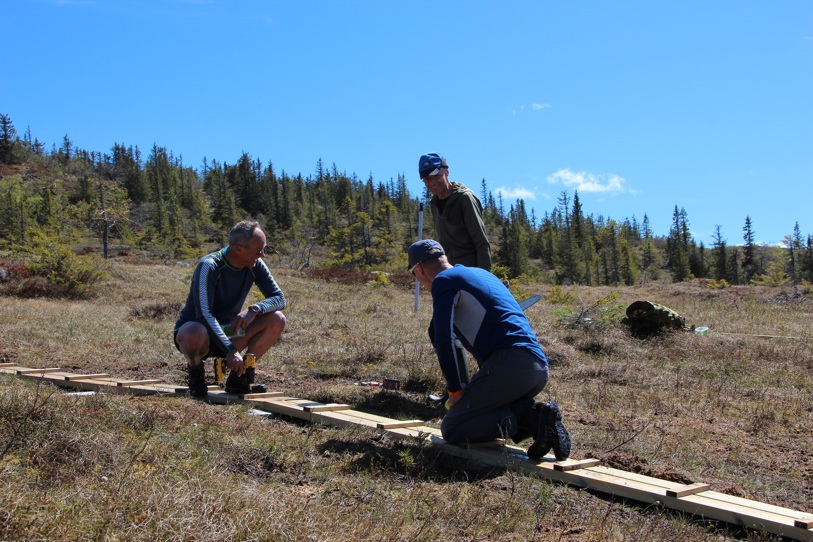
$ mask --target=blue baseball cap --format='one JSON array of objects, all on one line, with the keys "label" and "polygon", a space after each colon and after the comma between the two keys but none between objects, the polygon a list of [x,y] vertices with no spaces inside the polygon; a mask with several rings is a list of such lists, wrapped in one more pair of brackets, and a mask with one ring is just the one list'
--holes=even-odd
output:
[{"label": "blue baseball cap", "polygon": [[438,242],[431,239],[426,239],[415,242],[408,248],[408,271],[411,273],[416,265],[423,262],[436,259],[445,254],[444,250]]},{"label": "blue baseball cap", "polygon": [[419,173],[421,180],[429,176],[438,174],[442,168],[448,168],[448,166],[445,158],[436,153],[422,155],[419,161]]}]

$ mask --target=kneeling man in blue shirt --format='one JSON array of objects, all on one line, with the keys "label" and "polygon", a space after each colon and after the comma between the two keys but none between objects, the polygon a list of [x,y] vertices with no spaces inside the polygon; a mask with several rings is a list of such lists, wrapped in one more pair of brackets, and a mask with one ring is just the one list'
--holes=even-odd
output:
[{"label": "kneeling man in blue shirt", "polygon": [[[534,397],[544,389],[548,379],[548,361],[524,313],[504,284],[491,273],[479,268],[450,264],[441,245],[428,238],[412,244],[408,250],[409,270],[433,296],[433,311],[434,347],[449,391],[448,412],[441,423],[441,432],[444,439],[451,444],[485,442],[500,438],[511,438],[516,444],[527,438],[534,439],[527,452],[530,459],[539,460],[552,449],[557,460],[565,460],[570,454],[570,437],[561,420],[561,414],[556,402],[537,402]],[[478,363],[478,369],[467,384],[457,359],[456,338]]]}]

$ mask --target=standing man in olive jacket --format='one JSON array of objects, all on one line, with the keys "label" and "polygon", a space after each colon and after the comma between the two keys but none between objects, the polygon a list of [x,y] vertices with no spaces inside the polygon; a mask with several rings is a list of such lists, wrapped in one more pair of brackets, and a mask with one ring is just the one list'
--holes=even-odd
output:
[{"label": "standing man in olive jacket", "polygon": [[492,266],[491,259],[490,244],[485,232],[482,204],[471,190],[462,184],[449,180],[449,169],[445,158],[436,153],[422,155],[419,161],[419,174],[432,196],[430,206],[435,226],[437,240],[442,246],[451,264],[460,264],[470,267],[477,267],[490,271]]}]

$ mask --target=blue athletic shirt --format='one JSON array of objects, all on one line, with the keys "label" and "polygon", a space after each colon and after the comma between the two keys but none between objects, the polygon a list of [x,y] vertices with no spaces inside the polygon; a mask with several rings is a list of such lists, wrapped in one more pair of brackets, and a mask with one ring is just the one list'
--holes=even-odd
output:
[{"label": "blue athletic shirt", "polygon": [[231,325],[236,315],[240,312],[252,286],[256,284],[266,299],[254,305],[260,308],[260,314],[281,310],[285,308],[286,301],[283,293],[275,281],[264,261],[259,258],[251,268],[237,269],[229,265],[225,256],[228,246],[203,258],[199,261],[194,272],[188,298],[175,325],[175,332],[187,321],[196,321],[204,325],[218,344],[209,346],[225,352],[236,352],[236,348],[223,331],[221,325]]},{"label": "blue athletic shirt", "polygon": [[449,391],[455,392],[463,388],[461,377],[458,371],[457,353],[454,347],[456,337],[481,366],[494,351],[510,348],[525,348],[539,358],[543,365],[547,365],[547,359],[524,313],[510,292],[498,278],[489,272],[479,268],[456,265],[437,274],[432,284],[434,340],[440,366],[446,380]]}]

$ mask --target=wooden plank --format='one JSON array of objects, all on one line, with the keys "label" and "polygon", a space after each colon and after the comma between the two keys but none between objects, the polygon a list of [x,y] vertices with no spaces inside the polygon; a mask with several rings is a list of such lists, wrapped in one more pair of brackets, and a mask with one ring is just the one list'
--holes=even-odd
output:
[{"label": "wooden plank", "polygon": [[[27,376],[26,378],[44,378],[51,381],[54,384],[63,388],[87,390],[112,393],[134,395],[152,395],[160,393],[174,393],[174,386],[163,386],[170,389],[163,389],[152,386],[140,386],[118,387],[118,380],[113,378],[83,379],[83,375],[68,374],[60,373],[53,373],[38,377]],[[71,380],[65,380],[65,376],[71,377]]]},{"label": "wooden plank", "polygon": [[[812,519],[811,515],[800,511],[771,505],[757,501],[750,500],[712,491],[708,491],[696,495],[688,496],[680,500],[693,503],[699,508],[708,507],[725,512],[734,517],[744,516],[758,520],[780,523],[784,526],[792,526],[797,529],[796,521],[801,521],[804,525],[806,517]],[[786,534],[787,530],[773,532],[797,538],[797,536]],[[813,531],[809,531],[807,540],[813,540]],[[780,522],[777,517],[782,518]],[[762,527],[753,527],[760,529]]]},{"label": "wooden plank", "polygon": [[82,375],[67,375],[59,379],[65,382],[76,383],[94,384],[98,387],[115,387],[116,380],[109,376],[89,377]]},{"label": "wooden plank", "polygon": [[799,528],[806,529],[813,529],[813,515],[807,515],[806,517],[801,519],[797,519],[794,521],[794,525]]},{"label": "wooden plank", "polygon": [[4,363],[0,363],[0,368],[14,367],[18,367],[17,363],[5,362]]},{"label": "wooden plank", "polygon": [[341,411],[336,411],[312,412],[311,422],[327,425],[348,427],[346,426],[365,427],[375,429],[377,426],[377,422],[363,419],[353,415],[351,413],[356,411],[339,410]]},{"label": "wooden plank", "polygon": [[62,381],[62,385],[66,385],[64,377],[74,374],[68,372],[60,371],[56,371],[45,373],[19,374],[16,369],[13,373],[17,374],[23,378],[30,379],[44,380],[51,381],[59,385]]},{"label": "wooden plank", "polygon": [[399,428],[414,427],[424,426],[426,422],[419,420],[406,420],[404,421],[380,422],[376,424],[377,429],[381,429],[383,430]]},{"label": "wooden plank", "polygon": [[696,483],[685,486],[683,489],[670,489],[666,490],[666,495],[670,497],[680,498],[686,496],[691,495],[710,490],[710,484],[702,483]]},{"label": "wooden plank", "polygon": [[319,412],[332,411],[349,410],[351,409],[350,405],[330,403],[331,404],[319,404],[306,406],[302,407],[307,411],[310,412]]},{"label": "wooden plank", "polygon": [[596,471],[594,472],[600,473],[612,479],[620,479],[621,483],[627,483],[633,486],[639,485],[650,488],[659,495],[666,496],[666,490],[677,490],[682,488],[686,484],[655,478],[640,474],[617,469],[600,465],[595,466],[590,468]]},{"label": "wooden plank", "polygon": [[794,511],[788,509],[768,511],[761,509],[758,502],[745,500],[739,504],[725,503],[716,498],[716,492],[707,491],[702,493],[672,500],[667,506],[695,515],[699,515],[755,529],[766,531],[801,540],[813,540],[813,531],[799,529],[795,524],[795,520],[791,517]]},{"label": "wooden plank", "polygon": [[554,469],[558,471],[568,471],[592,467],[596,466],[600,464],[600,460],[596,459],[586,459],[584,460],[566,460],[563,462],[558,462],[554,465]]},{"label": "wooden plank", "polygon": [[259,408],[280,414],[307,421],[311,421],[312,417],[312,413],[305,410],[304,406],[311,406],[321,404],[294,398],[278,397],[280,398],[262,398],[253,400],[252,403]]},{"label": "wooden plank", "polygon": [[144,386],[155,384],[160,384],[165,382],[159,379],[155,379],[153,380],[132,380],[128,381],[116,380],[116,387]]},{"label": "wooden plank", "polygon": [[[667,497],[661,486],[669,482],[639,475],[634,479],[630,473],[599,466],[568,472],[561,472],[557,478],[546,473],[546,476],[561,482],[650,504],[657,504],[687,513],[773,533],[800,540],[813,541],[813,531],[806,531],[794,526],[792,515],[795,511],[773,507],[772,511],[761,510],[760,503],[741,499],[738,504],[730,503],[725,505],[720,501],[715,499],[717,493],[709,491],[680,498]],[[643,478],[649,478],[648,484]]]},{"label": "wooden plank", "polygon": [[143,394],[175,394],[175,386],[164,382],[148,383],[140,384],[137,382],[132,382],[126,381],[120,386],[117,385],[116,390],[123,395],[129,393],[142,395]]},{"label": "wooden plank", "polygon": [[250,402],[265,398],[280,397],[284,397],[284,392],[267,392],[243,394],[230,393],[225,391],[218,385],[212,385],[208,386],[209,392],[209,398],[214,398],[216,402],[224,402],[232,403],[239,400],[240,401]]},{"label": "wooden plank", "polygon": [[419,440],[428,439],[431,437],[435,437],[442,440],[440,429],[424,425],[420,427],[398,428],[390,429],[386,430],[386,434],[390,437],[400,440]]},{"label": "wooden plank", "polygon": [[61,369],[57,368],[32,369],[28,368],[22,368],[15,371],[17,375],[43,375],[48,373],[63,372]]},{"label": "wooden plank", "polygon": [[730,505],[737,506],[742,506],[758,510],[776,514],[783,515],[796,519],[802,519],[811,515],[804,512],[794,510],[744,498],[713,491],[710,491],[697,495],[698,498],[702,497],[706,499],[716,501],[718,506],[722,507],[726,507]]},{"label": "wooden plank", "polygon": [[267,397],[283,397],[285,392],[262,392],[260,393],[253,393],[245,395],[244,398],[245,400],[250,401],[256,399]]},{"label": "wooden plank", "polygon": [[371,425],[367,422],[372,422],[374,427],[379,423],[387,424],[397,422],[398,420],[378,415],[356,410],[347,410],[346,414],[354,417],[366,426]]},{"label": "wooden plank", "polygon": [[[41,375],[25,375],[24,378],[35,379],[42,379],[47,380],[60,387],[65,388],[72,388],[76,387],[86,389],[84,384],[88,383],[92,383],[97,387],[104,380],[100,379],[85,379],[84,375],[80,375],[73,373],[55,372]],[[105,379],[110,377],[101,377]]]},{"label": "wooden plank", "polygon": [[97,374],[77,375],[65,375],[63,379],[67,381],[80,380],[93,380],[103,378],[108,378],[111,376],[106,373],[95,373]]}]

